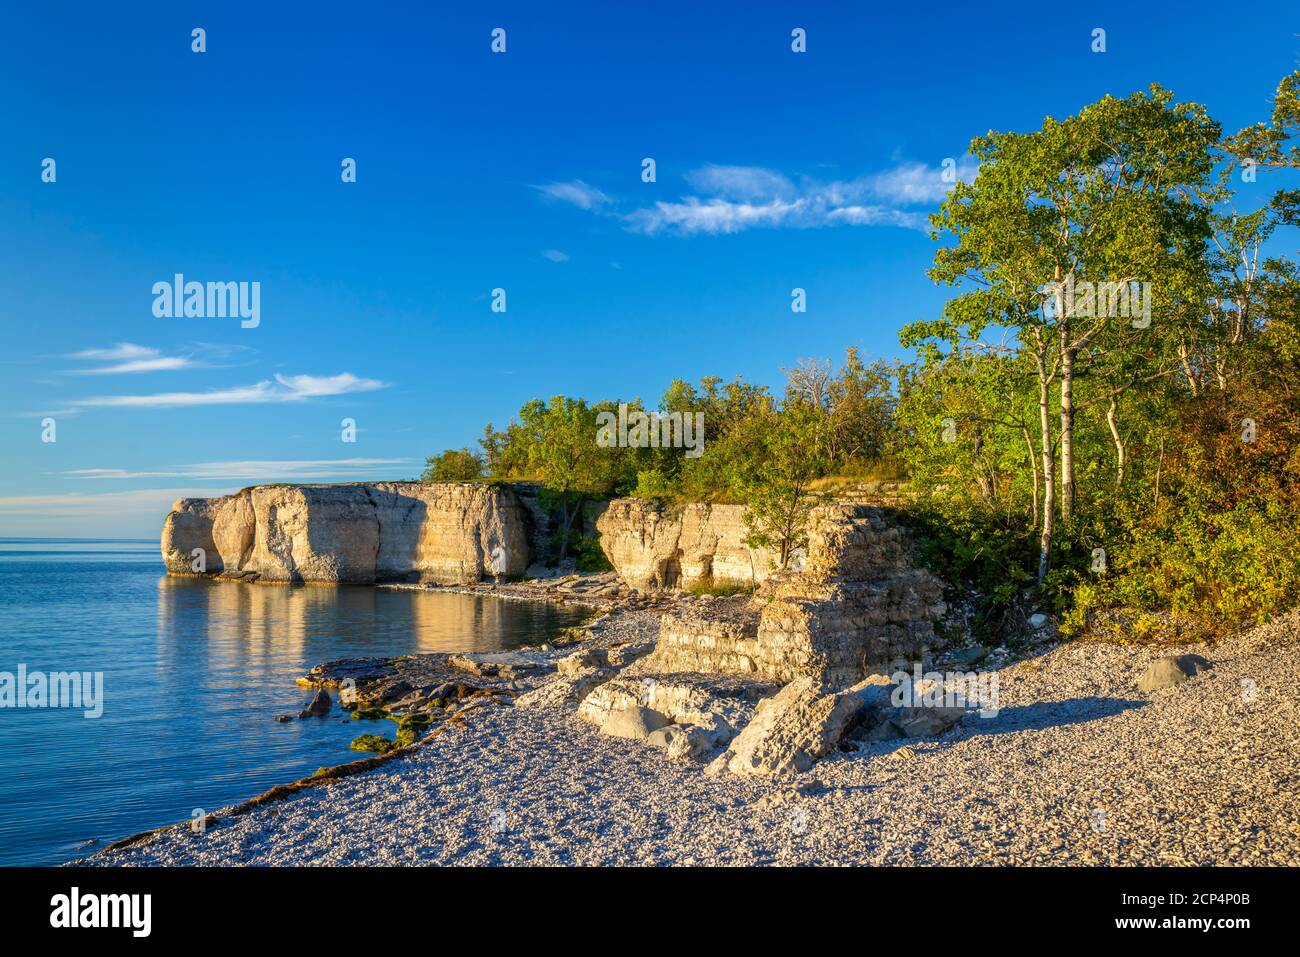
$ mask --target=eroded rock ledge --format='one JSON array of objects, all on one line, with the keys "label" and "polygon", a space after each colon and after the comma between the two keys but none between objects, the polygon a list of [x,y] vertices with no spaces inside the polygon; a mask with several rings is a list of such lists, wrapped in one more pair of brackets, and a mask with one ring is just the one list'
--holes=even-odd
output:
[{"label": "eroded rock ledge", "polygon": [[691,671],[742,675],[785,683],[801,676],[813,676],[825,684],[844,685],[899,662],[917,660],[936,640],[934,624],[946,613],[941,582],[930,572],[911,563],[912,546],[907,534],[888,509],[862,504],[836,504],[815,509],[810,518],[807,558],[802,572],[785,571],[771,574],[752,599],[725,599],[683,607],[664,615],[654,661],[662,671]]},{"label": "eroded rock ledge", "polygon": [[279,583],[368,583],[391,581],[473,582],[494,572],[506,576],[522,575],[529,562],[528,521],[521,499],[510,489],[474,483],[389,482],[341,485],[269,485],[249,488],[225,497],[177,499],[163,524],[161,554],[169,574],[238,578]]}]

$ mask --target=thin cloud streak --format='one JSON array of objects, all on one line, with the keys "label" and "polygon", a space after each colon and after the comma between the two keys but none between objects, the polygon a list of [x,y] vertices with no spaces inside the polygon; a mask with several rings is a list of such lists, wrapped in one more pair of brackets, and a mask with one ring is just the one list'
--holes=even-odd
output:
[{"label": "thin cloud streak", "polygon": [[0,496],[0,533],[9,536],[27,535],[48,536],[52,530],[83,537],[101,537],[138,536],[145,531],[155,535],[171,505],[178,498],[200,496],[212,493],[196,488],[162,488],[111,492]]},{"label": "thin cloud streak", "polygon": [[129,374],[180,370],[209,367],[211,361],[227,358],[233,354],[248,351],[246,346],[223,346],[200,343],[189,345],[176,355],[167,355],[160,349],[122,341],[111,347],[85,349],[64,357],[72,360],[108,362],[112,364],[89,368],[65,370],[63,375],[91,376]]},{"label": "thin cloud streak", "polygon": [[114,365],[80,370],[70,370],[65,374],[76,375],[109,375],[161,371],[173,371],[191,368],[196,364],[191,359],[182,357],[159,357],[126,361]]},{"label": "thin cloud streak", "polygon": [[70,478],[98,480],[126,480],[148,478],[183,478],[201,480],[287,480],[346,476],[371,475],[377,472],[390,473],[396,468],[413,464],[417,460],[410,458],[348,458],[329,460],[258,460],[209,462],[175,466],[155,471],[133,471],[117,468],[91,468],[70,470],[60,474]]},{"label": "thin cloud streak", "polygon": [[250,385],[200,392],[175,392],[138,395],[101,396],[72,401],[69,406],[74,410],[84,408],[171,408],[218,405],[291,403],[317,398],[371,391],[387,388],[389,384],[377,380],[362,378],[345,372],[334,376],[318,376],[304,375],[288,376],[277,374],[274,382],[266,380]]},{"label": "thin cloud streak", "polygon": [[548,199],[573,205],[585,210],[597,210],[611,204],[611,198],[600,190],[579,179],[568,182],[559,182],[533,187]]},{"label": "thin cloud streak", "polygon": [[76,359],[107,361],[119,361],[145,359],[160,354],[159,350],[131,343],[122,342],[108,348],[87,349],[71,354],[67,358]]}]

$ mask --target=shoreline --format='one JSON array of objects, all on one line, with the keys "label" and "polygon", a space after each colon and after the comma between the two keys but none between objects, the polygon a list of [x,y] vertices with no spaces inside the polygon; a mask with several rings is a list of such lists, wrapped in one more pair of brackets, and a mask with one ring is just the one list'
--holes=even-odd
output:
[{"label": "shoreline", "polygon": [[[392,696],[394,685],[451,680],[494,692],[471,701],[409,747],[338,766],[325,776],[301,779],[212,814],[206,834],[192,834],[186,821],[117,841],[71,866],[350,863],[530,864],[746,863],[1077,864],[1300,863],[1297,751],[1300,611],[1210,645],[1138,646],[1086,641],[1066,643],[998,667],[1005,693],[1000,717],[988,723],[973,715],[936,738],[862,744],[828,756],[804,773],[769,779],[706,776],[699,764],[672,760],[644,743],[605,736],[561,702],[522,707],[518,697],[566,679],[551,668],[574,653],[652,643],[658,632],[657,609],[617,608],[579,627],[586,637],[542,651],[347,659],[314,667],[303,683],[335,688],[353,665],[373,671],[357,688],[363,697],[400,712],[408,703]],[[1214,669],[1184,684],[1143,695],[1133,685],[1146,664],[1181,649],[1212,655]],[[1246,681],[1258,690],[1255,702],[1242,699]],[[334,845],[347,832],[346,854]]]},{"label": "shoreline", "polygon": [[[610,573],[573,574],[513,583],[484,582],[448,585],[433,583],[377,583],[368,587],[413,591],[437,591],[503,600],[588,608],[593,612],[582,624],[564,628],[556,640],[538,647],[498,652],[434,652],[401,656],[372,656],[321,662],[295,681],[300,688],[336,690],[353,665],[381,680],[401,674],[400,662],[419,662],[441,670],[444,681],[477,682],[474,691],[510,693],[510,689],[492,675],[474,674],[447,664],[451,659],[467,662],[536,652],[557,660],[582,642],[592,642],[601,622],[614,612],[643,610],[654,612],[677,604],[673,595],[644,596],[633,589],[619,597],[593,596],[557,589],[578,582],[597,588],[615,576]],[[203,822],[207,828],[302,791],[364,772],[394,760],[406,758],[449,729],[464,724],[466,712],[496,698],[486,694],[469,698],[472,704],[451,714],[415,742],[337,765],[323,767],[306,777],[274,786],[246,800],[209,813]],[[192,833],[192,821],[180,821],[147,829],[112,841],[90,853],[64,862],[61,866],[80,866],[178,830]],[[241,582],[239,577],[167,574],[173,577],[197,578],[217,582]],[[365,695],[363,678],[362,706],[382,706],[382,702]],[[272,582],[245,582],[249,584],[278,584],[294,587],[294,583]],[[325,583],[300,583],[335,588],[344,586]],[[373,722],[357,721],[358,731]],[[581,632],[589,633],[587,639],[572,636]],[[407,712],[399,707],[394,713],[399,716]],[[342,709],[337,702],[330,714]]]}]

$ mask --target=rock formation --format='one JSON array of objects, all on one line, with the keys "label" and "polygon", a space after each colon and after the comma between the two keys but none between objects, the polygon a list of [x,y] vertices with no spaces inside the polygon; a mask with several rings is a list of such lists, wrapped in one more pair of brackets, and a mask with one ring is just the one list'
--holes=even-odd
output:
[{"label": "rock formation", "polygon": [[596,522],[603,550],[625,583],[640,589],[715,587],[729,585],[751,586],[766,580],[774,566],[772,551],[745,545],[744,506],[697,503],[674,507],[660,506],[648,500],[625,498],[612,500]]},{"label": "rock formation", "polygon": [[939,579],[912,564],[910,538],[888,509],[859,504],[837,504],[815,508],[810,518],[807,558],[802,572],[785,571],[771,576],[752,599],[723,599],[699,603],[666,614],[661,622],[660,639],[649,665],[663,672],[704,672],[747,675],[783,683],[808,674],[829,685],[844,686],[874,672],[889,670],[895,662],[918,660],[926,648],[935,642],[934,623],[946,612]]},{"label": "rock formation", "polygon": [[[662,616],[654,650],[622,670],[615,662],[580,651],[559,664],[561,674],[546,702],[578,701],[577,714],[610,735],[639,739],[675,758],[701,760],[723,751],[710,765],[711,773],[776,776],[799,772],[837,748],[850,730],[862,741],[940,733],[964,718],[965,707],[902,707],[892,703],[893,686],[884,673],[908,661],[922,661],[936,639],[934,623],[946,613],[940,580],[912,563],[913,543],[891,508],[843,503],[815,508],[809,520],[807,554],[801,570],[767,574],[753,596],[684,598]],[[715,515],[688,512],[667,519],[641,502],[614,501],[602,519],[602,541],[619,572],[656,588],[674,584],[662,562],[677,560],[682,578],[717,581],[697,569],[716,570],[720,536],[701,536],[698,529],[715,524]],[[687,528],[695,548],[681,548]]]},{"label": "rock formation", "polygon": [[[578,716],[598,726],[606,733],[621,726],[621,715],[629,711],[648,711],[663,718],[663,723],[646,731],[651,743],[666,749],[671,757],[698,758],[729,742],[735,731],[748,723],[760,701],[777,690],[776,686],[733,677],[712,675],[641,673],[637,664],[620,674],[609,678],[587,694],[578,708]],[[655,738],[653,732],[662,729],[666,733]]]},{"label": "rock formation", "polygon": [[370,583],[381,581],[471,582],[491,574],[520,575],[529,564],[528,523],[523,506],[511,490],[477,483],[377,483],[341,485],[274,485],[253,487],[218,499],[178,499],[164,523],[160,550],[170,575],[204,575],[282,583]]}]

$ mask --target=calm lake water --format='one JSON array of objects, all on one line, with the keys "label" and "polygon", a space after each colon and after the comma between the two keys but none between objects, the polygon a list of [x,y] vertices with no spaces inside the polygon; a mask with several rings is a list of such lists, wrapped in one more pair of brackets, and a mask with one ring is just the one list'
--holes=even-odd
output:
[{"label": "calm lake water", "polygon": [[0,672],[103,672],[103,715],[89,720],[81,710],[0,708],[0,864],[53,864],[92,852],[103,844],[151,827],[188,819],[195,808],[217,809],[330,765],[362,757],[347,746],[360,731],[338,716],[276,724],[275,715],[301,710],[310,695],[293,682],[313,665],[331,658],[441,651],[489,651],[542,643],[581,617],[576,610],[457,594],[350,587],[283,587],[167,578],[155,542],[0,539]]}]

